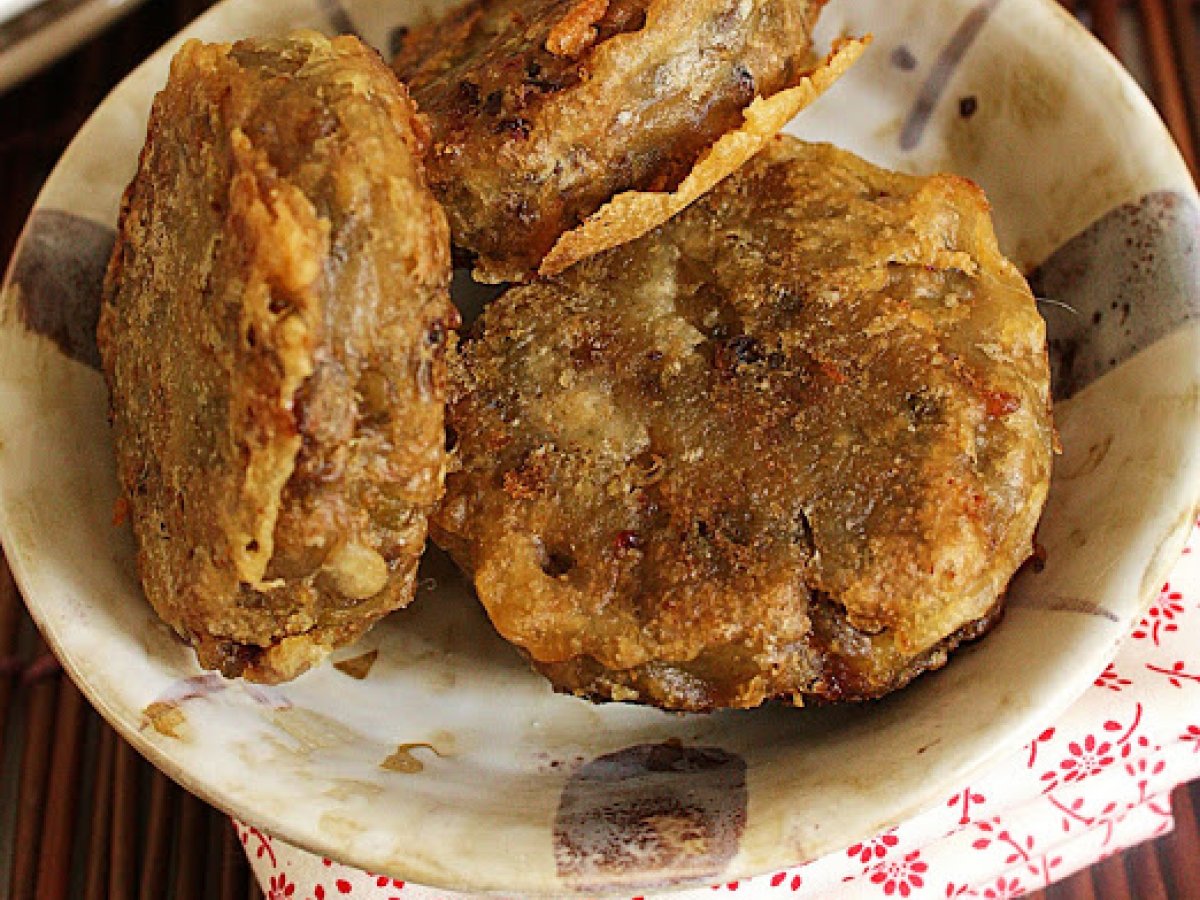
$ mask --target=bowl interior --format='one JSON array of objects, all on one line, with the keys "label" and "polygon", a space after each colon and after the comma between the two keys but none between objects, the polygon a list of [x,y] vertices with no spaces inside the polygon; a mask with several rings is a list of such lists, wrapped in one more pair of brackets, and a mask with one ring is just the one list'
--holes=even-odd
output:
[{"label": "bowl interior", "polygon": [[[799,711],[781,708],[692,716],[557,697],[493,631],[462,578],[442,554],[429,551],[418,600],[320,669],[279,688],[254,687],[200,671],[140,595],[129,532],[112,524],[117,488],[93,334],[99,282],[112,240],[118,199],[135,166],[150,101],[181,38],[229,39],[302,27],[357,31],[386,50],[395,28],[441,5],[407,0],[225,0],[128,78],[85,126],[47,182],[13,261],[0,308],[0,526],[8,558],[41,629],[83,690],[117,728],[157,765],[207,800],[289,841],[376,872],[448,888],[564,893],[634,891],[758,874],[834,850],[911,814],[995,754],[1012,749],[1084,690],[1157,587],[1182,542],[1200,496],[1198,203],[1194,187],[1150,104],[1101,48],[1050,0],[832,0],[821,34],[872,31],[876,42],[860,65],[792,127],[801,136],[836,142],[874,161],[909,171],[949,170],[977,179],[990,193],[1002,246],[1032,277],[1050,326],[1062,453],[1039,538],[1046,551],[1046,569],[1017,576],[1007,617],[988,639],[894,697],[869,705]],[[703,837],[680,839],[681,822]]]}]

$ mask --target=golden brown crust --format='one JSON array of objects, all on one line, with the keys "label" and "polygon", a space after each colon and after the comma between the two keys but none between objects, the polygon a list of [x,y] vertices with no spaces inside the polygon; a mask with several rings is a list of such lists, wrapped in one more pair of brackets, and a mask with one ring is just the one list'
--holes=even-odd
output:
[{"label": "golden brown crust", "polygon": [[573,6],[569,7],[564,14],[550,30],[546,38],[545,49],[555,56],[570,58],[576,57],[584,50],[593,45],[598,36],[598,25],[608,10],[609,0],[576,0]]},{"label": "golden brown crust", "polygon": [[452,366],[451,426],[458,436],[459,463],[433,524],[434,536],[469,570],[495,626],[563,690],[678,709],[754,706],[771,697],[845,699],[878,696],[943,661],[948,648],[992,619],[1009,577],[1027,555],[1048,484],[1052,438],[1044,325],[1022,276],[998,252],[983,192],[960,177],[917,178],[886,172],[834,148],[776,137],[769,148],[678,216],[642,239],[582,262],[556,279],[511,290],[490,306]]},{"label": "golden brown crust", "polygon": [[423,180],[426,130],[406,94],[376,55],[355,40],[299,32],[286,39],[221,45],[185,44],[173,61],[168,84],[155,100],[137,174],[123,198],[118,238],[106,279],[98,339],[109,384],[119,474],[129,498],[143,586],[157,612],[196,647],[202,665],[260,681],[292,678],[411,598],[429,510],[441,495],[445,463],[443,436],[444,348],[458,317],[448,299],[448,225]]},{"label": "golden brown crust", "polygon": [[489,282],[529,278],[556,240],[622,190],[665,191],[679,184],[701,154],[722,135],[741,126],[743,109],[757,96],[767,97],[797,84],[809,65],[812,28],[822,3],[817,0],[609,0],[471,0],[437,21],[408,34],[394,66],[432,122],[431,184],[448,211],[454,243],[477,254],[477,276]]}]

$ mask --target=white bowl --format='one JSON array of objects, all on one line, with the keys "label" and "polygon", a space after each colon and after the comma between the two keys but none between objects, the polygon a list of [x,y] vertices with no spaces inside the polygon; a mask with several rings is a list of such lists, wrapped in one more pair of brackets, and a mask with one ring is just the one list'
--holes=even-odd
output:
[{"label": "white bowl", "polygon": [[[0,310],[0,525],[8,558],[37,622],[72,676],[113,725],[156,765],[210,802],[290,842],[372,871],[444,888],[563,893],[643,890],[735,878],[780,869],[838,848],[913,814],[979,766],[1034,734],[1090,683],[1158,587],[1183,542],[1200,494],[1200,299],[1199,200],[1183,164],[1149,103],[1115,61],[1051,0],[833,0],[821,34],[873,31],[877,40],[860,66],[795,124],[798,134],[835,141],[876,161],[911,171],[951,170],[973,177],[989,191],[1004,249],[1035,276],[1054,339],[1058,424],[1063,445],[1040,535],[1047,567],[1017,577],[1007,617],[988,639],[885,702],[846,708],[758,711],[685,716],[556,696],[491,629],[463,581],[441,555],[431,554],[419,600],[336,659],[378,654],[364,679],[330,665],[279,688],[260,688],[203,673],[147,606],[136,579],[130,534],[112,521],[117,485],[91,328],[120,193],[133,171],[149,106],[182,37],[229,39],[305,26],[336,30],[353,27],[384,48],[392,28],[424,11],[417,0],[225,0],[128,77],[81,131],[46,184],[15,257]],[[699,829],[696,840],[672,840],[681,818]]]}]

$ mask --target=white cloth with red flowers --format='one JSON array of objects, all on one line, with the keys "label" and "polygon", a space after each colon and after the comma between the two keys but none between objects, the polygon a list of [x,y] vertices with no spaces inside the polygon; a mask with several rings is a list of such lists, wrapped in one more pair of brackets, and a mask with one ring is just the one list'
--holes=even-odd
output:
[{"label": "white cloth with red flowers", "polygon": [[[740,898],[777,897],[867,898],[954,897],[1011,898],[1042,887],[1121,850],[1171,830],[1173,822],[1168,796],[1174,786],[1200,776],[1200,529],[1196,527],[1169,582],[1093,687],[1054,725],[936,807],[878,836],[807,864],[773,874],[667,895],[674,900],[707,900],[726,892]],[[249,859],[268,900],[459,900],[464,896],[369,874],[310,854],[235,822]]]}]

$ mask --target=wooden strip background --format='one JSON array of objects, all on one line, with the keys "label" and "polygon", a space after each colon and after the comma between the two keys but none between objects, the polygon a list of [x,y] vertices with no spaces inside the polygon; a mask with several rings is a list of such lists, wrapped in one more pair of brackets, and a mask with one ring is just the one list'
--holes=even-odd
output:
[{"label": "wooden strip background", "polygon": [[[228,820],[154,770],[110,730],[58,668],[34,629],[0,556],[0,896],[16,900],[206,898],[261,899]],[[0,98],[0,183],[6,192],[0,207],[0,261],[7,260],[36,193],[73,134],[123,75],[209,5],[209,0],[153,0],[57,64]],[[1200,144],[1200,0],[1062,0],[1131,70],[1153,98],[1195,175]],[[1117,856],[1034,896],[1056,900],[1200,898],[1200,781],[1173,793],[1177,829],[1170,835]]]}]

